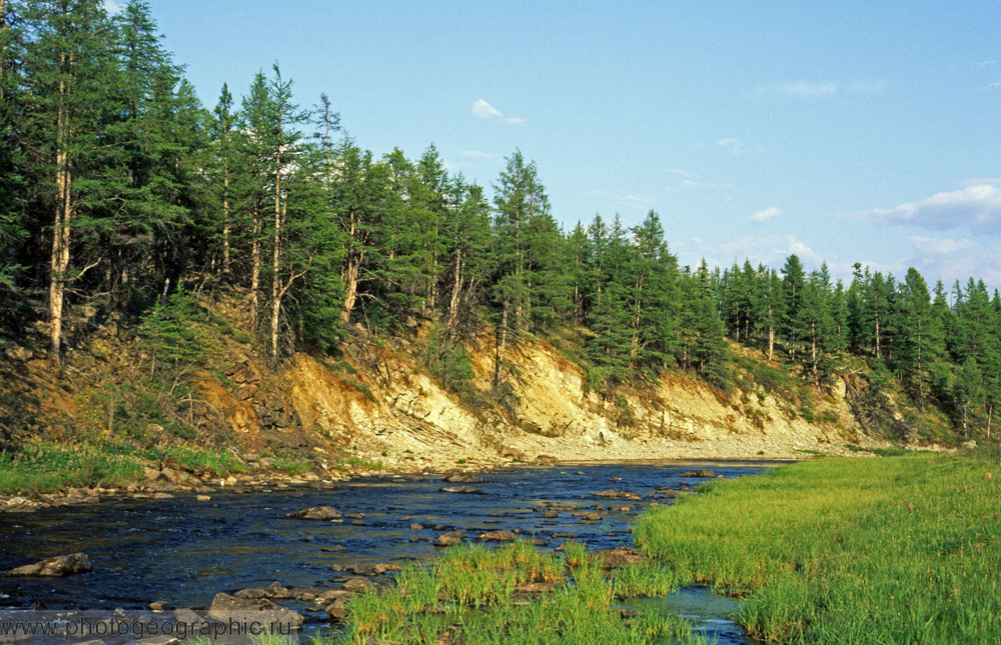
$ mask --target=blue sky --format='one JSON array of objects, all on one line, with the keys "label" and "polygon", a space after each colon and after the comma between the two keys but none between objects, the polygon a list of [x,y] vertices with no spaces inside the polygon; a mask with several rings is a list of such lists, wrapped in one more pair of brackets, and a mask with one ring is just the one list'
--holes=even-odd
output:
[{"label": "blue sky", "polygon": [[917,266],[930,281],[979,276],[1001,288],[1001,3],[995,2],[615,2],[366,2],[218,0],[152,0],[151,7],[170,49],[210,108],[225,81],[237,97],[245,92],[254,73],[278,61],[306,107],[327,91],[349,134],[380,156],[397,145],[414,158],[433,142],[452,170],[489,187],[515,147],[537,163],[558,220],[567,228],[598,213],[636,225],[651,207],[661,215],[671,248],[684,263],[762,261],[777,267],[794,251],[812,268],[826,259],[836,276],[848,276],[856,260],[901,277],[908,266]]}]

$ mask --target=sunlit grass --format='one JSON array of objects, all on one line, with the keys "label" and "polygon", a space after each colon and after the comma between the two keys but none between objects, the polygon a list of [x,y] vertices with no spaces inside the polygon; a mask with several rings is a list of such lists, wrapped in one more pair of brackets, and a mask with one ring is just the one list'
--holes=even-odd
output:
[{"label": "sunlit grass", "polygon": [[701,494],[681,499],[675,506],[651,509],[633,527],[637,540],[648,553],[675,567],[679,582],[697,581],[743,597],[740,621],[753,636],[784,642],[998,642],[1001,638],[1001,527],[999,516],[998,460],[968,455],[924,455],[868,459],[822,459],[781,467],[767,474],[706,484]]},{"label": "sunlit grass", "polygon": [[[525,541],[492,548],[472,544],[449,548],[431,567],[408,567],[399,574],[396,586],[359,595],[348,604],[348,619],[342,641],[359,644],[372,642],[431,643],[450,641],[482,644],[535,643],[626,643],[700,642],[702,638],[692,635],[687,620],[652,612],[625,619],[614,606],[618,587],[631,585],[630,591],[647,595],[662,595],[668,591],[666,571],[658,576],[632,570],[613,580],[587,558],[583,545],[568,542],[565,558],[541,551]],[[552,590],[528,595],[522,585],[533,584]]]}]

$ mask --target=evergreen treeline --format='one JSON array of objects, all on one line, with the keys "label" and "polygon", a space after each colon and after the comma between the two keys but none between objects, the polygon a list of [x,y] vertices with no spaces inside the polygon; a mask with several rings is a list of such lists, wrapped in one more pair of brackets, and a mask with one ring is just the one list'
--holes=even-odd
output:
[{"label": "evergreen treeline", "polygon": [[488,197],[484,188],[448,173],[434,145],[414,160],[398,149],[378,159],[345,134],[326,94],[304,110],[278,66],[258,74],[239,99],[224,85],[214,108],[205,110],[161,43],[146,2],[132,0],[119,15],[107,15],[100,0],[0,0],[0,328],[20,337],[44,328],[51,360],[57,362],[66,343],[114,314],[137,320],[168,301],[178,289],[239,287],[250,295],[249,316],[259,344],[275,364],[298,347],[332,352],[351,324],[382,332],[429,323],[433,327],[426,362],[456,391],[470,369],[460,341],[479,329],[496,330],[494,396],[502,401],[515,368],[505,359],[510,346],[526,334],[552,336],[571,328],[579,339],[574,356],[587,370],[589,387],[610,388],[627,381],[653,380],[666,368],[691,370],[723,389],[731,382],[728,338],[801,365],[803,377],[818,388],[826,387],[850,355],[865,357],[878,375],[896,379],[919,406],[936,405],[950,412],[965,435],[973,425],[989,425],[1001,393],[1001,299],[974,280],[947,293],[940,282],[931,295],[923,278],[912,268],[902,281],[858,267],[850,285],[832,281],[826,267],[807,274],[795,255],[779,271],[747,263],[726,270],[680,267],[667,246],[662,222],[653,210],[634,228],[599,217],[564,232],[551,214],[549,200],[535,165],[514,151]]}]

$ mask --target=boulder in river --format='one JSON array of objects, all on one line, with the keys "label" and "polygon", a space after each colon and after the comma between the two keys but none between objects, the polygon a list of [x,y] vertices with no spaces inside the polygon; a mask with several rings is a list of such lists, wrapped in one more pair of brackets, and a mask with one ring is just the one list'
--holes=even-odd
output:
[{"label": "boulder in river", "polygon": [[266,599],[243,599],[223,593],[218,593],[214,598],[208,612],[210,618],[223,622],[247,622],[256,621],[260,623],[289,625],[297,627],[303,623],[303,616],[289,609],[277,605]]},{"label": "boulder in river", "polygon": [[475,474],[469,473],[455,473],[445,476],[442,481],[449,483],[456,483],[465,484],[480,483],[485,482],[483,478]]},{"label": "boulder in river", "polygon": [[480,534],[476,539],[480,541],[500,542],[513,541],[516,537],[513,531],[501,529],[503,530],[490,531]]},{"label": "boulder in river", "polygon": [[89,559],[84,553],[74,553],[44,560],[28,565],[21,566],[9,571],[8,576],[53,577],[59,577],[86,572],[91,570]]},{"label": "boulder in river", "polygon": [[327,520],[338,519],[342,517],[342,513],[336,509],[330,506],[318,506],[302,510],[288,515],[286,517],[313,520]]},{"label": "boulder in river", "polygon": [[272,594],[269,590],[260,588],[250,588],[237,591],[232,594],[235,597],[241,599],[248,599],[252,600],[259,599],[269,598]]},{"label": "boulder in river", "polygon": [[600,550],[591,554],[592,561],[604,568],[613,568],[633,564],[645,563],[651,559],[649,557],[629,547],[616,547],[611,549]]},{"label": "boulder in river", "polygon": [[599,513],[592,511],[588,512],[584,512],[574,513],[574,516],[580,517],[580,522],[592,522],[599,521],[603,518]]},{"label": "boulder in river", "polygon": [[467,494],[485,494],[482,490],[472,486],[467,486],[463,486],[453,487],[445,487],[440,489],[440,492],[456,493]]},{"label": "boulder in river", "polygon": [[715,478],[717,474],[713,471],[708,469],[703,469],[696,471],[687,471],[680,474],[680,477],[693,478]]},{"label": "boulder in river", "polygon": [[434,546],[443,547],[459,544],[465,536],[465,532],[460,530],[444,533],[434,540]]},{"label": "boulder in river", "polygon": [[594,493],[595,496],[613,499],[623,499],[637,501],[642,500],[642,496],[636,492],[621,490],[607,490]]},{"label": "boulder in river", "polygon": [[360,593],[375,588],[375,584],[366,578],[359,576],[354,576],[345,581],[342,585],[344,590],[354,593]]}]

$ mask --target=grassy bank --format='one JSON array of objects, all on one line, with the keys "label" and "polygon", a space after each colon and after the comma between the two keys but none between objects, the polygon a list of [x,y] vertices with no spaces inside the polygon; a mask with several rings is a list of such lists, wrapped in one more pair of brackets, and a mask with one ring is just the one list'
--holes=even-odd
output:
[{"label": "grassy bank", "polygon": [[484,644],[536,643],[573,643],[632,644],[701,641],[690,636],[690,626],[685,620],[652,612],[626,617],[614,608],[616,598],[634,595],[663,596],[676,587],[672,572],[660,566],[630,565],[609,575],[590,561],[582,544],[568,543],[563,557],[540,551],[527,543],[519,542],[492,549],[470,544],[451,548],[430,567],[408,567],[398,576],[398,584],[379,593],[365,593],[348,604],[349,618],[342,641],[360,644],[374,642],[427,643],[458,642]]},{"label": "grassy bank", "polygon": [[0,452],[0,496],[22,492],[51,492],[70,487],[88,487],[93,486],[118,487],[143,480],[145,468],[168,463],[185,469],[206,471],[218,475],[245,472],[248,468],[229,451],[200,449],[181,446],[173,446],[160,449],[137,449],[128,445],[106,443],[69,446],[43,442],[27,442],[15,453]]},{"label": "grassy bank", "polygon": [[707,484],[701,494],[680,500],[676,506],[655,509],[643,515],[633,530],[644,550],[672,566],[679,581],[698,581],[744,596],[740,622],[756,637],[784,642],[998,642],[1001,638],[1001,541],[999,467],[996,453],[975,455],[916,455],[875,459],[823,459],[782,467],[768,474]]}]

